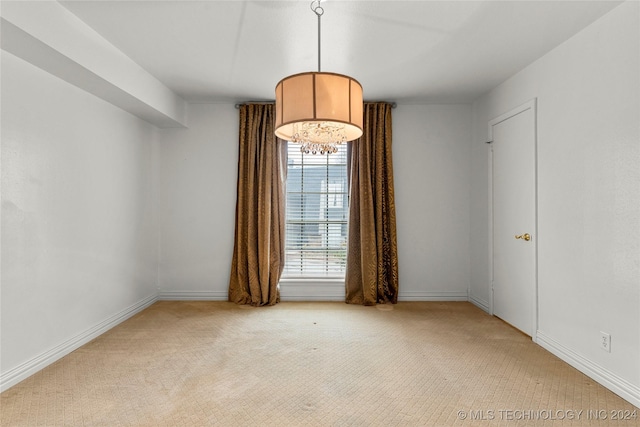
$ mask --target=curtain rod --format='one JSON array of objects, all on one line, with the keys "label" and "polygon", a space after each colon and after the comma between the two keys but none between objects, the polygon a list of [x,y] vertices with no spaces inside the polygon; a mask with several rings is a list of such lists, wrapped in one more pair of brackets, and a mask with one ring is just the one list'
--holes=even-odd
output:
[{"label": "curtain rod", "polygon": [[275,101],[244,101],[246,102],[237,103],[235,104],[235,108],[238,109],[243,105],[252,104],[275,104]]},{"label": "curtain rod", "polygon": [[[234,108],[239,109],[242,105],[253,104],[273,104],[276,102],[274,101],[244,101],[246,102],[236,103]],[[385,102],[389,104],[394,110],[397,106],[397,102],[376,101],[363,101],[366,102]]]}]

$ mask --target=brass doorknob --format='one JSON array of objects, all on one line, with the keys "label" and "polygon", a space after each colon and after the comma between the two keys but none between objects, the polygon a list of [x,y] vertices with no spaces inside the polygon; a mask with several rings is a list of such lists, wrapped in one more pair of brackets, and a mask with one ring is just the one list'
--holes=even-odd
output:
[{"label": "brass doorknob", "polygon": [[531,235],[528,233],[526,233],[522,235],[516,235],[515,238],[518,239],[522,239],[526,241],[530,241],[531,239]]}]

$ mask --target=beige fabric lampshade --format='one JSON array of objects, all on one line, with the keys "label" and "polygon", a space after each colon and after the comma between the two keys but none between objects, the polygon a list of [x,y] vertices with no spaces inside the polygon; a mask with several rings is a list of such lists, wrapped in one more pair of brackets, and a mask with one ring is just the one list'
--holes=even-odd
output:
[{"label": "beige fabric lampshade", "polygon": [[276,101],[276,124],[275,135],[284,140],[292,140],[294,133],[294,125],[303,122],[331,122],[344,125],[344,133],[348,142],[354,140],[362,136],[363,116],[363,106],[362,87],[359,82],[350,77],[334,73],[314,72],[307,72],[286,77],[277,84],[275,97]]}]

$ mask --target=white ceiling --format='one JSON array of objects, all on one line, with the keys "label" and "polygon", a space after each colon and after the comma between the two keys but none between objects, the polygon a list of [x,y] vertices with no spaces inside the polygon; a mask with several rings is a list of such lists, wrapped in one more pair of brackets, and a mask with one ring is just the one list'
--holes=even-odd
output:
[{"label": "white ceiling", "polygon": [[[322,70],[350,75],[363,84],[365,100],[384,100],[405,103],[467,103],[494,87],[579,31],[620,3],[616,1],[362,1],[328,0],[322,2],[325,12],[322,18]],[[317,69],[317,19],[307,0],[285,1],[74,1],[60,2],[68,9],[188,102],[232,102],[273,99],[276,82],[288,75]]]}]

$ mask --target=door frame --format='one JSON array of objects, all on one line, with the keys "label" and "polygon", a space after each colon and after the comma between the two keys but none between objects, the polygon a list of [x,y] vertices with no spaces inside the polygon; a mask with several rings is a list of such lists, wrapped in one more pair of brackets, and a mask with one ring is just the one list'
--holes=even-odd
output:
[{"label": "door frame", "polygon": [[[538,138],[537,125],[537,97],[526,102],[493,119],[488,122],[488,143],[493,144],[493,126],[526,111],[531,110],[533,114],[534,138],[533,136],[534,152],[534,228],[532,241],[534,245],[534,269],[535,275],[534,279],[533,300],[532,338],[533,342],[537,342],[538,320],[538,242],[539,235],[538,232],[538,153],[537,142]],[[489,230],[489,247],[490,277],[490,314],[494,316],[494,281],[493,222],[493,147],[491,144],[488,153],[488,166]]]}]

